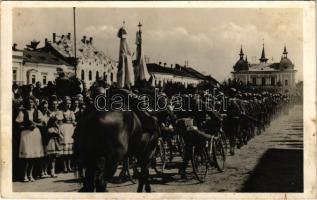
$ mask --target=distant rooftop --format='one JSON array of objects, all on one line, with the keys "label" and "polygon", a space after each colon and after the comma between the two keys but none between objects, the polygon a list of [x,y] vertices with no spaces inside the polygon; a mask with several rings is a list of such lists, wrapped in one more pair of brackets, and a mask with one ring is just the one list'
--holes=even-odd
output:
[{"label": "distant rooftop", "polygon": [[23,50],[15,49],[14,52],[21,52],[21,54],[17,54],[15,53],[13,54],[13,58],[21,59],[25,62],[34,63],[48,64],[55,65],[64,65],[69,66],[69,64],[63,60],[47,52],[39,50],[31,50],[25,49]]},{"label": "distant rooftop", "polygon": [[215,84],[219,82],[211,76],[207,76],[199,72],[191,67],[184,66],[178,65],[180,64],[175,64],[175,66],[163,66],[159,64],[155,63],[148,63],[147,66],[149,73],[157,73],[168,74],[172,75],[185,77],[192,78],[205,81],[211,81],[215,83]]}]

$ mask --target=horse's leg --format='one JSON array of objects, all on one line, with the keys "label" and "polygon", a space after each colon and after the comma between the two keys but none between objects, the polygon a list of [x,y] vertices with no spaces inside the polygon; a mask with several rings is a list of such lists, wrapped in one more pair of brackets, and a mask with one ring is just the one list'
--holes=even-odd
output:
[{"label": "horse's leg", "polygon": [[106,188],[107,184],[105,177],[106,165],[106,161],[105,157],[101,157],[97,160],[96,169],[95,181],[96,187],[96,192],[106,192]]},{"label": "horse's leg", "polygon": [[128,158],[127,156],[124,160],[123,158],[122,164],[122,168],[119,174],[119,181],[124,181],[125,177],[126,178],[127,173],[128,169],[129,171],[127,163],[128,162]]},{"label": "horse's leg", "polygon": [[145,191],[147,192],[151,192],[151,189],[149,181],[149,168],[151,161],[150,157],[149,159],[143,157],[142,159],[141,157],[141,163],[140,161],[141,169],[141,173],[139,179],[138,189],[137,192],[143,192],[144,184],[145,186]]},{"label": "horse's leg", "polygon": [[116,171],[119,163],[119,160],[121,160],[120,154],[113,157],[116,157],[120,159],[114,159],[112,156],[102,157],[99,159],[98,158],[96,173],[96,192],[107,192],[107,185],[108,181],[112,178]]},{"label": "horse's leg", "polygon": [[145,182],[145,191],[147,192],[151,192],[151,188],[149,180],[149,166],[148,164],[145,170],[145,178],[144,176]]},{"label": "horse's leg", "polygon": [[82,192],[94,192],[94,185],[95,169],[95,165],[91,160],[88,165],[86,167],[84,178],[83,184],[83,188],[79,191]]},{"label": "horse's leg", "polygon": [[144,176],[145,172],[144,171],[144,167],[141,167],[141,173],[139,177],[138,185],[137,192],[143,192],[144,182]]}]

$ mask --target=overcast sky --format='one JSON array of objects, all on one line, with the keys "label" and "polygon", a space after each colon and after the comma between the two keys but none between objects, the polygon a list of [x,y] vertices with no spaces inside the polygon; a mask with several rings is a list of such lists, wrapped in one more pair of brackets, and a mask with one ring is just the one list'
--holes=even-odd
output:
[{"label": "overcast sky", "polygon": [[[263,40],[265,45],[266,56],[272,62],[279,62],[285,42],[290,58],[298,71],[296,76],[298,80],[302,80],[302,11],[298,9],[282,9],[278,8],[268,9],[245,9],[239,8],[235,9],[225,8],[144,8],[140,9],[122,8],[77,8],[76,12],[77,30],[77,41],[84,35],[94,38],[94,45],[114,59],[118,60],[119,39],[116,35],[118,29],[122,26],[122,22],[125,21],[131,51],[135,51],[135,34],[139,20],[143,25],[143,38],[144,54],[150,58],[150,62],[165,62],[169,65],[177,63],[184,64],[187,59],[190,66],[206,74],[210,74],[220,81],[231,76],[232,67],[238,59],[238,55],[241,45],[250,62],[258,62],[261,53]],[[73,25],[72,8],[26,8],[22,9],[15,9],[13,13],[13,42],[18,44],[18,48],[22,48],[33,39],[41,41],[40,46],[44,46],[44,38],[52,39],[52,33],[55,32],[59,35],[71,32],[73,36]]]}]

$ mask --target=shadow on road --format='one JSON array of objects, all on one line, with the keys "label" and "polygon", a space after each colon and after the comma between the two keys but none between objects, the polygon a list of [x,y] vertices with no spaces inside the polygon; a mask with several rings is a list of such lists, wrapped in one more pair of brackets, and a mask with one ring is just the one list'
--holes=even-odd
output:
[{"label": "shadow on road", "polygon": [[82,181],[83,180],[79,178],[75,178],[75,179],[59,180],[53,181],[55,183],[63,182],[64,183],[81,183]]},{"label": "shadow on road", "polygon": [[245,182],[242,188],[241,192],[303,192],[303,150],[299,149],[268,149],[262,157],[252,173],[249,177]]}]

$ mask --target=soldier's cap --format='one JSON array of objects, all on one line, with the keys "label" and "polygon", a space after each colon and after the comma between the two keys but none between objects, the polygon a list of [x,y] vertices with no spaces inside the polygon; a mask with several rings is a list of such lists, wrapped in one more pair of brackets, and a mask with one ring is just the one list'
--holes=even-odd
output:
[{"label": "soldier's cap", "polygon": [[94,90],[94,95],[105,94],[105,89],[102,87],[96,87]]},{"label": "soldier's cap", "polygon": [[71,101],[71,98],[69,96],[65,96],[63,100],[64,102]]},{"label": "soldier's cap", "polygon": [[51,103],[53,101],[58,101],[58,97],[56,95],[52,95],[50,98]]},{"label": "soldier's cap", "polygon": [[83,95],[81,94],[77,94],[75,97],[78,99],[83,99]]},{"label": "soldier's cap", "polygon": [[39,103],[43,104],[41,105],[48,104],[48,101],[44,100],[43,100]]},{"label": "soldier's cap", "polygon": [[230,88],[230,91],[232,92],[236,92],[238,91],[234,88]]}]

